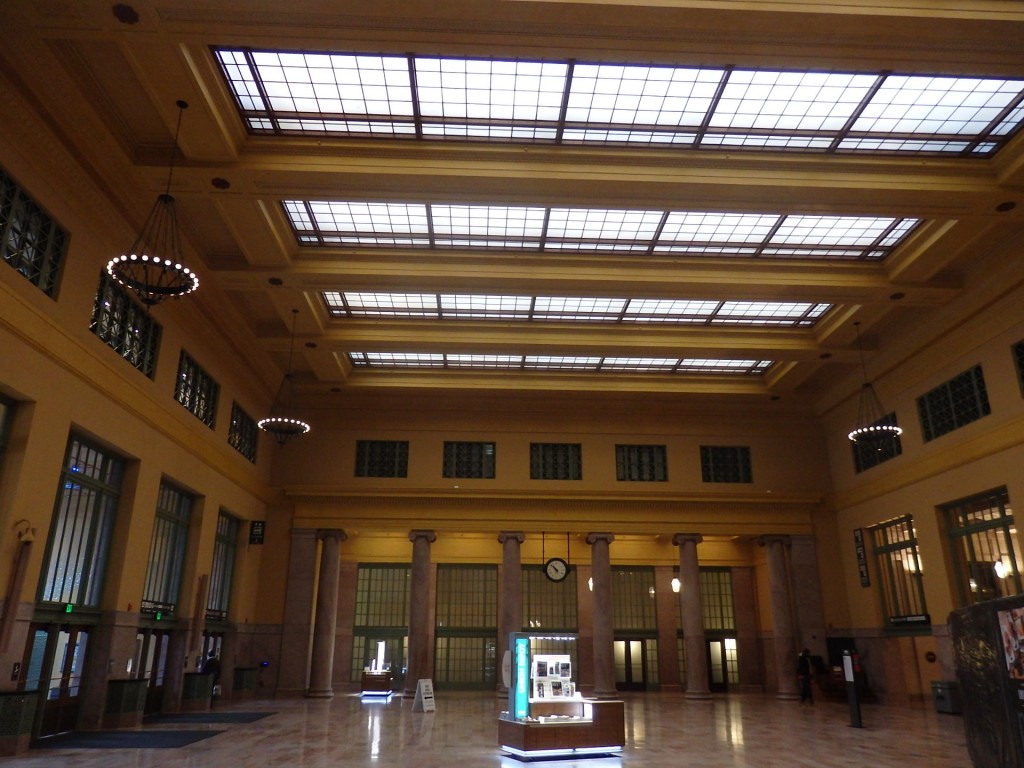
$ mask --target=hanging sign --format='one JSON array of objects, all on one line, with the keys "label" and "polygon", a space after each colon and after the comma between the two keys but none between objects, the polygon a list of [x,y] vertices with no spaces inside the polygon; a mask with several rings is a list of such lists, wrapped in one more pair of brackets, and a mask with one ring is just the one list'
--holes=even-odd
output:
[{"label": "hanging sign", "polygon": [[249,544],[256,544],[260,545],[264,544],[265,521],[251,521],[250,523]]},{"label": "hanging sign", "polygon": [[864,530],[859,528],[854,530],[855,549],[861,586],[866,587],[870,587],[870,581],[867,564],[865,544],[864,543]]}]

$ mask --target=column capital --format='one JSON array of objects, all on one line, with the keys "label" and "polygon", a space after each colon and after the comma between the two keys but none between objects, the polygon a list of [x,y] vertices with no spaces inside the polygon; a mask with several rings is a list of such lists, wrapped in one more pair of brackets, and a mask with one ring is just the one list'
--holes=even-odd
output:
[{"label": "column capital", "polygon": [[434,530],[417,529],[412,531],[407,535],[410,541],[415,542],[421,539],[425,540],[429,543],[436,541],[436,534]]},{"label": "column capital", "polygon": [[676,546],[680,546],[686,543],[700,544],[703,540],[702,534],[688,533],[677,533],[673,535],[672,543]]},{"label": "column capital", "polygon": [[603,541],[609,544],[615,540],[615,537],[613,533],[601,532],[592,532],[587,534],[585,541],[587,544],[592,545],[599,541]]},{"label": "column capital", "polygon": [[318,529],[316,532],[316,539],[321,540],[332,538],[336,539],[340,542],[343,542],[347,540],[347,533],[342,529]]},{"label": "column capital", "polygon": [[514,540],[521,544],[525,541],[525,533],[521,531],[501,531],[497,538],[498,542],[503,544],[507,541]]},{"label": "column capital", "polygon": [[780,544],[787,547],[791,545],[791,538],[789,535],[779,534],[768,534],[758,537],[757,542],[759,546],[766,546],[774,544]]}]

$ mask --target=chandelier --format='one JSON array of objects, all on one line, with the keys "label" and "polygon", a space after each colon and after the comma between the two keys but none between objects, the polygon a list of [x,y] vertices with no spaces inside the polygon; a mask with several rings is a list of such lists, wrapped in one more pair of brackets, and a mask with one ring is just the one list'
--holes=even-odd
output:
[{"label": "chandelier", "polygon": [[196,274],[183,264],[174,197],[170,194],[171,182],[178,146],[178,139],[184,110],[188,107],[187,101],[177,100],[179,110],[165,192],[158,196],[138,236],[127,252],[110,260],[106,267],[108,274],[119,283],[135,293],[144,305],[153,306],[168,298],[186,295],[197,289],[199,281]]},{"label": "chandelier", "polygon": [[293,309],[291,333],[289,348],[288,367],[272,406],[269,416],[260,420],[256,425],[262,430],[272,435],[278,444],[283,446],[294,437],[308,433],[311,428],[308,423],[291,415],[292,395],[292,365],[295,335],[295,322],[299,309]]},{"label": "chandelier", "polygon": [[855,321],[854,325],[857,333],[857,343],[863,380],[859,395],[858,414],[854,429],[848,433],[848,439],[859,445],[877,445],[888,439],[896,437],[902,433],[902,429],[896,425],[884,423],[886,413],[871,383],[868,381],[859,327],[860,323]]}]

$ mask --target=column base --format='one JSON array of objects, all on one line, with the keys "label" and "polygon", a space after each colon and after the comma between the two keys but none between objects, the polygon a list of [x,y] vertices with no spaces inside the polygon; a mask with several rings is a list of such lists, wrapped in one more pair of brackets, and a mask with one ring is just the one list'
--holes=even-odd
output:
[{"label": "column base", "polygon": [[780,692],[776,694],[776,699],[786,701],[795,701],[799,699],[799,694],[791,692]]},{"label": "column base", "polygon": [[306,693],[306,698],[321,698],[326,699],[334,697],[334,692],[331,690],[323,690],[317,691],[311,690]]},{"label": "column base", "polygon": [[709,701],[713,698],[711,693],[708,691],[686,691],[684,694],[684,699],[690,701]]}]

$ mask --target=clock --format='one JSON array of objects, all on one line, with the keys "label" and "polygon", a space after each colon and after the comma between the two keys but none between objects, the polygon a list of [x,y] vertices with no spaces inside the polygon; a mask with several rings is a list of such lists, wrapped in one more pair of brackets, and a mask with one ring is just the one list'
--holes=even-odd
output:
[{"label": "clock", "polygon": [[569,570],[566,561],[560,558],[551,558],[544,564],[544,571],[547,578],[554,582],[560,582],[566,578]]}]

